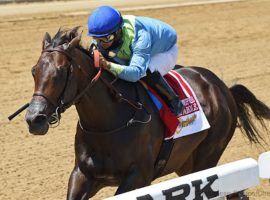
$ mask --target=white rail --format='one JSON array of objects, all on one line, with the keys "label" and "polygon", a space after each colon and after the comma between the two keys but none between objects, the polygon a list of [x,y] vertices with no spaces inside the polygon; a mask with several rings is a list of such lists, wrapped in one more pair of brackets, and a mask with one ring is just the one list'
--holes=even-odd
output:
[{"label": "white rail", "polygon": [[259,160],[259,165],[256,160],[249,158],[226,164],[188,175],[163,182],[136,190],[112,197],[105,199],[108,200],[173,200],[179,199],[192,200],[219,199],[223,199],[226,195],[245,190],[251,187],[258,185],[260,177],[270,179],[270,152],[267,152],[260,155]]}]

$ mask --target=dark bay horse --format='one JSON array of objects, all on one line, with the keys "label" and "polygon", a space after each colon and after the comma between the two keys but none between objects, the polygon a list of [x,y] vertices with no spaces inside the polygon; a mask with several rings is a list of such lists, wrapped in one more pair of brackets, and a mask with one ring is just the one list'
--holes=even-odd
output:
[{"label": "dark bay horse", "polygon": [[[46,134],[50,124],[57,122],[64,111],[72,105],[76,106],[79,117],[75,138],[75,165],[69,180],[67,199],[88,199],[96,194],[98,190],[105,186],[119,186],[116,193],[118,194],[149,185],[155,177],[155,164],[164,136],[164,125],[155,106],[150,99],[146,91],[140,83],[132,83],[119,80],[107,71],[100,72],[94,67],[92,54],[80,46],[80,35],[77,28],[69,30],[59,30],[52,40],[47,32],[43,40],[43,50],[37,63],[32,69],[35,85],[34,94],[27,111],[26,118],[30,133],[38,135]],[[163,171],[161,176],[174,172],[183,175],[216,166],[223,152],[231,139],[238,124],[251,142],[256,143],[261,142],[261,137],[251,119],[250,111],[252,111],[258,121],[266,128],[263,119],[270,119],[270,109],[260,101],[244,85],[236,85],[229,88],[213,73],[206,69],[198,67],[185,67],[177,70],[188,82],[194,90],[212,128],[200,133],[180,138],[176,140],[167,164]]]}]

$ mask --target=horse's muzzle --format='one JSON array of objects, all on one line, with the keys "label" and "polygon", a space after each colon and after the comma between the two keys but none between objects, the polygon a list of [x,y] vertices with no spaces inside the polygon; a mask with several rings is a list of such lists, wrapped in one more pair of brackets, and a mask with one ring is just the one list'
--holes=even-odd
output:
[{"label": "horse's muzzle", "polygon": [[46,104],[38,102],[31,102],[27,111],[25,118],[29,128],[29,132],[32,134],[37,135],[43,135],[47,133],[49,128],[47,115],[45,114],[44,113],[44,112],[46,108]]}]

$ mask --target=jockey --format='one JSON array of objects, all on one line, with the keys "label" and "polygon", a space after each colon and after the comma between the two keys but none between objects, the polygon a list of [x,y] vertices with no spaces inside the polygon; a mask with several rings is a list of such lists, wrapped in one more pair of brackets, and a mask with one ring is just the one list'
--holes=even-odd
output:
[{"label": "jockey", "polygon": [[178,48],[176,44],[177,40],[177,33],[171,26],[161,21],[155,19],[144,17],[137,17],[130,15],[124,15],[122,16],[120,12],[114,8],[109,6],[101,6],[94,10],[88,19],[88,35],[93,38],[93,42],[97,47],[101,54],[100,57],[100,67],[102,67],[109,70],[121,79],[132,82],[135,82],[141,79],[158,92],[168,105],[171,110],[175,115],[179,115],[182,110],[183,106],[179,98],[163,77],[169,70],[173,69],[177,61],[178,53]]}]

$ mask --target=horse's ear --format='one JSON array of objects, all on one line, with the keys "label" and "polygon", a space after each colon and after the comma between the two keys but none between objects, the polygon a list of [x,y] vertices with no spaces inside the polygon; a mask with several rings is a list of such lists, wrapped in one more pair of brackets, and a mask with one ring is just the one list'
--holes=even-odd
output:
[{"label": "horse's ear", "polygon": [[48,32],[46,32],[43,39],[43,44],[42,48],[43,50],[46,49],[51,42],[51,37]]},{"label": "horse's ear", "polygon": [[78,31],[81,27],[82,26],[79,26],[75,27],[72,29],[68,31],[67,32],[67,37],[70,39],[74,38],[78,35]]},{"label": "horse's ear", "polygon": [[81,40],[81,34],[71,40],[69,43],[67,48],[70,49],[74,48],[74,47],[78,46]]}]

